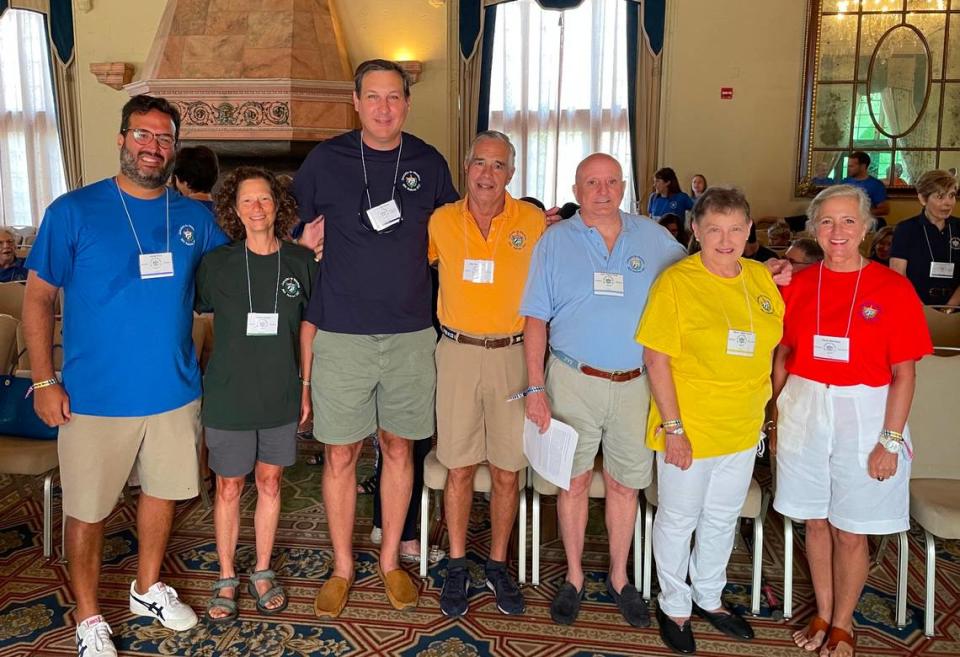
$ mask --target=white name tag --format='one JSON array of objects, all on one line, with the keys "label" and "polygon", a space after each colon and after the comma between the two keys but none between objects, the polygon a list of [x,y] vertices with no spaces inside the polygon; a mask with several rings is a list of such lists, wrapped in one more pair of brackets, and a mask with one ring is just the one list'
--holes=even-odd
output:
[{"label": "white name tag", "polygon": [[813,354],[815,358],[819,359],[843,362],[849,362],[849,356],[850,340],[846,337],[839,337],[818,335],[814,335]]},{"label": "white name tag", "polygon": [[756,337],[755,332],[730,329],[728,331],[727,348],[726,353],[729,355],[749,357],[754,356]]},{"label": "white name tag", "polygon": [[933,278],[952,279],[954,275],[954,271],[955,263],[949,262],[937,262],[935,261],[930,263],[930,271],[929,276]]},{"label": "white name tag", "polygon": [[465,259],[463,269],[463,280],[474,283],[481,284],[492,284],[494,281],[494,269],[495,263],[491,260],[487,260]]},{"label": "white name tag", "polygon": [[384,203],[371,208],[366,211],[367,216],[373,228],[377,231],[382,231],[399,222],[401,217],[398,205],[395,200],[392,199]]},{"label": "white name tag", "polygon": [[594,285],[593,290],[595,295],[614,296],[622,297],[624,294],[624,278],[622,274],[615,274],[600,272],[594,272]]},{"label": "white name tag", "polygon": [[246,336],[268,336],[277,335],[278,331],[278,313],[256,313],[252,312],[247,314],[247,325]]},{"label": "white name tag", "polygon": [[149,279],[163,277],[172,277],[174,274],[172,252],[141,254],[139,258],[140,279]]}]

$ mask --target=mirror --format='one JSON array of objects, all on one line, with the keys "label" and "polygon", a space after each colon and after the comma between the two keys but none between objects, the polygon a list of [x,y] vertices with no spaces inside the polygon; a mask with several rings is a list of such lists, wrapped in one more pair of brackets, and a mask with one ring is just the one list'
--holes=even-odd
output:
[{"label": "mirror", "polygon": [[847,158],[852,151],[864,151],[872,158],[868,173],[885,183],[890,196],[914,195],[913,184],[927,169],[956,167],[960,155],[960,13],[948,9],[950,2],[934,0],[808,0],[807,39],[796,185],[797,195],[813,195],[824,186],[839,183],[847,176]]}]

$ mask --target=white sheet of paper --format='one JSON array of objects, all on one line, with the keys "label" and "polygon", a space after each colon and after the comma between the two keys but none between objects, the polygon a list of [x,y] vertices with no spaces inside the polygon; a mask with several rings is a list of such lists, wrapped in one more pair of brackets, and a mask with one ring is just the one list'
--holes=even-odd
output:
[{"label": "white sheet of paper", "polygon": [[551,419],[551,423],[545,434],[540,434],[537,425],[525,418],[523,441],[523,451],[531,466],[541,477],[565,490],[569,490],[573,459],[578,439],[578,433],[570,426],[555,419]]}]

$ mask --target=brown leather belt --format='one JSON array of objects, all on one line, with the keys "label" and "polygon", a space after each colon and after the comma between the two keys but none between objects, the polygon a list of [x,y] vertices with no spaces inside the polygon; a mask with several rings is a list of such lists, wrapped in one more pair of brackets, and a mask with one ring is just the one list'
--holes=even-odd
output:
[{"label": "brown leather belt", "polygon": [[441,326],[441,334],[447,338],[459,343],[491,349],[506,347],[522,343],[524,337],[522,333],[500,338],[483,338],[475,337],[458,332],[445,326]]},{"label": "brown leather belt", "polygon": [[610,372],[594,368],[584,364],[580,364],[579,371],[587,375],[612,381],[613,382],[626,382],[637,378],[643,375],[645,371],[643,367],[627,371],[620,371]]}]

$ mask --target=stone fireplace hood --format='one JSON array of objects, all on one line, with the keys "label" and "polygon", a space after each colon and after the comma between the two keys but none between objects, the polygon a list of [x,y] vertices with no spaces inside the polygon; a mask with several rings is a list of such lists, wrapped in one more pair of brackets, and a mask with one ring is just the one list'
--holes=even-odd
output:
[{"label": "stone fireplace hood", "polygon": [[352,103],[352,75],[333,0],[169,0],[139,79],[123,87],[130,95],[145,94],[164,97],[177,105],[182,115],[181,140],[208,145],[228,159],[245,160],[267,158],[298,162],[314,144],[357,126]]}]

